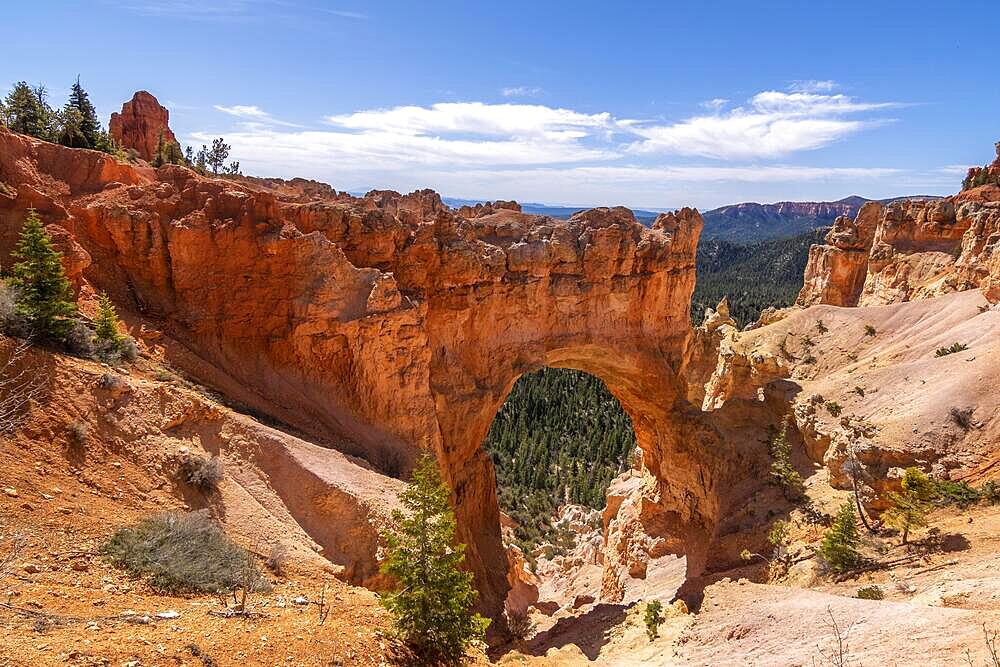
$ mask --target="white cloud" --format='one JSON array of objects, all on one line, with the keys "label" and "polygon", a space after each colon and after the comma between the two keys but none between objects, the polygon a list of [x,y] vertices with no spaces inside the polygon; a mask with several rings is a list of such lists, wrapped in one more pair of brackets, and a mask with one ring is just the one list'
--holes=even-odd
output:
[{"label": "white cloud", "polygon": [[[318,178],[339,188],[384,187],[405,191],[428,186],[451,196],[494,197],[579,204],[712,205],[743,200],[821,199],[826,192],[833,199],[855,192],[873,196],[898,190],[882,185],[899,182],[912,173],[886,168],[832,167],[774,164],[774,158],[823,146],[883,121],[877,113],[894,104],[863,102],[841,94],[763,91],[736,108],[726,109],[728,102],[720,97],[704,104],[710,111],[673,124],[614,118],[609,112],[589,113],[538,104],[463,102],[400,106],[327,116],[318,128],[289,127],[256,104],[214,107],[238,122],[224,134],[247,173]],[[220,132],[216,129],[188,135],[192,144],[207,143]],[[689,157],[676,164],[665,164],[664,154],[706,157],[698,165]]]},{"label": "white cloud", "polygon": [[585,114],[561,108],[524,104],[488,104],[480,102],[437,103],[429,107],[401,106],[388,109],[369,110],[343,115],[328,116],[326,120],[329,124],[352,130],[410,135],[463,134],[494,136],[545,137],[550,140],[573,141],[589,136],[597,130],[611,129],[613,120],[609,113]]},{"label": "white cloud", "polygon": [[542,88],[538,87],[518,86],[514,87],[505,87],[500,90],[501,94],[505,97],[530,97],[539,95],[544,92]]},{"label": "white cloud", "polygon": [[235,105],[231,106],[217,105],[212,106],[219,111],[235,117],[245,119],[247,124],[262,125],[279,125],[289,127],[302,127],[299,125],[277,119],[267,112],[254,105]]},{"label": "white cloud", "polygon": [[724,98],[716,98],[702,102],[700,106],[714,112],[718,112],[728,104],[729,100]]},{"label": "white cloud", "polygon": [[886,109],[897,105],[893,103],[864,103],[842,94],[830,95],[801,92],[764,91],[751,98],[746,106],[738,107],[727,113],[697,116],[669,125],[655,125],[633,122],[627,127],[642,138],[629,146],[630,151],[636,153],[667,153],[721,159],[773,159],[801,151],[816,149],[884,121],[875,119],[848,119],[843,116]]},{"label": "white cloud", "polygon": [[797,80],[793,81],[789,84],[788,89],[794,92],[830,92],[840,87],[836,81],[830,80],[819,80],[809,79],[807,80]]}]

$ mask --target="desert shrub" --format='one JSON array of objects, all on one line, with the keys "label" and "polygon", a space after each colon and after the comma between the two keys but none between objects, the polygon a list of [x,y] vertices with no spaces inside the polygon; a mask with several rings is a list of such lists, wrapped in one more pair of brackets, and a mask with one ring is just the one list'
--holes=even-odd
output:
[{"label": "desert shrub", "polygon": [[196,644],[192,643],[185,646],[191,653],[193,657],[199,658],[204,667],[215,667],[217,664],[213,658]]},{"label": "desert shrub", "polygon": [[783,419],[779,430],[772,440],[770,445],[772,460],[770,472],[772,482],[780,487],[787,500],[795,502],[801,499],[805,491],[805,487],[801,476],[791,463],[791,446],[788,440],[788,431],[791,420],[791,415],[786,415]]},{"label": "desert shrub", "polygon": [[1000,503],[1000,484],[991,480],[984,484],[979,491],[981,499],[991,504],[996,504]]},{"label": "desert shrub", "polygon": [[812,338],[808,335],[801,336],[801,343],[803,347],[807,349],[813,347],[815,344]]},{"label": "desert shrub", "polygon": [[956,482],[949,480],[933,480],[935,496],[938,501],[944,504],[952,504],[964,508],[972,505],[979,501],[981,493],[965,482]]},{"label": "desert shrub", "polygon": [[805,356],[802,361],[803,364],[815,364],[819,361],[816,356],[810,353]]},{"label": "desert shrub", "polygon": [[817,319],[816,324],[816,329],[818,333],[822,334],[828,332],[828,328],[825,324],[821,319]]},{"label": "desert shrub", "polygon": [[504,609],[504,618],[511,634],[518,639],[526,639],[531,636],[535,628],[535,624],[533,624],[527,611],[508,608]]},{"label": "desert shrub", "polygon": [[842,412],[842,406],[838,402],[834,401],[828,401],[826,404],[826,408],[830,415],[834,417],[838,417]]},{"label": "desert shrub", "polygon": [[876,585],[870,585],[859,588],[856,593],[855,597],[860,599],[875,600],[884,600],[884,593],[880,587]]},{"label": "desert shrub", "polygon": [[865,396],[865,390],[860,386],[855,386],[853,390],[853,392],[857,394],[858,396],[863,397]]},{"label": "desert shrub", "polygon": [[121,354],[128,362],[133,362],[139,357],[139,352],[137,344],[134,338],[130,336],[124,336],[121,345]]},{"label": "desert shrub", "polygon": [[859,542],[859,536],[856,523],[857,519],[854,507],[851,502],[847,502],[842,505],[831,526],[827,531],[818,550],[820,556],[831,570],[835,572],[843,572],[855,566],[860,561],[860,555],[858,550]]},{"label": "desert shrub", "polygon": [[282,542],[275,542],[271,547],[265,565],[274,573],[280,575],[284,573],[288,558],[288,549]]},{"label": "desert shrub", "polygon": [[877,333],[876,329],[870,324],[866,324],[864,327],[865,335],[869,337],[874,337]]},{"label": "desert shrub", "polygon": [[768,534],[767,540],[772,546],[777,547],[783,544],[787,538],[788,534],[788,522],[783,520],[779,520],[774,522]]},{"label": "desert shrub", "polygon": [[[187,513],[173,512],[158,514],[145,519],[134,526],[121,528],[101,547],[101,552],[110,563],[125,570],[136,577],[146,577],[153,588],[171,594],[190,592],[218,593],[235,590],[242,585],[248,552],[233,543],[205,511]],[[271,586],[261,577],[257,577],[257,590],[268,590]]]},{"label": "desert shrub", "polygon": [[70,445],[77,449],[81,449],[85,447],[88,439],[88,428],[86,424],[82,422],[77,421],[70,424],[67,431],[67,435]]},{"label": "desert shrub", "polygon": [[15,289],[4,281],[0,281],[0,331],[8,332],[6,331],[15,324],[17,318],[15,309],[17,296]]},{"label": "desert shrub", "polygon": [[954,342],[951,346],[938,348],[935,352],[935,357],[943,357],[955,353],[967,350],[968,346],[962,343]]},{"label": "desert shrub", "polygon": [[949,417],[953,423],[960,427],[964,431],[969,431],[972,427],[972,415],[974,412],[974,408],[968,408],[964,409],[956,407],[952,407],[949,411]]},{"label": "desert shrub", "polygon": [[658,600],[652,600],[645,606],[644,620],[646,631],[650,641],[658,637],[658,627],[662,620],[662,603]]},{"label": "desert shrub", "polygon": [[217,457],[206,458],[196,455],[189,455],[180,462],[178,473],[181,480],[206,494],[215,492],[224,476],[221,460]]},{"label": "desert shrub", "polygon": [[67,352],[75,356],[83,358],[93,358],[95,354],[95,349],[93,341],[93,335],[89,327],[82,320],[74,320],[70,325],[64,337],[64,344]]}]

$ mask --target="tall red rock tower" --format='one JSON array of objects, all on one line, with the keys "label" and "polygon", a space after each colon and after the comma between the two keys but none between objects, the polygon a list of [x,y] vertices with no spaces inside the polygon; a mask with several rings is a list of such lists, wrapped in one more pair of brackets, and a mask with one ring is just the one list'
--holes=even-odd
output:
[{"label": "tall red rock tower", "polygon": [[124,103],[120,113],[112,113],[109,124],[109,130],[112,137],[124,149],[134,149],[142,159],[150,160],[154,158],[162,131],[163,141],[177,143],[175,136],[169,127],[169,111],[161,105],[153,95],[146,91],[137,91],[131,100]]}]

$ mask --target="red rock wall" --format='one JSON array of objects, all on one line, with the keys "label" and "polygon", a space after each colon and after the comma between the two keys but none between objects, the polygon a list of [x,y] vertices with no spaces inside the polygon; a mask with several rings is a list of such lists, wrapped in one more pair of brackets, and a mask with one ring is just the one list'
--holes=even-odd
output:
[{"label": "red rock wall", "polygon": [[125,149],[135,150],[139,157],[148,161],[154,158],[161,136],[164,142],[177,144],[177,139],[169,127],[169,111],[161,105],[153,95],[145,91],[140,91],[135,93],[131,100],[124,103],[120,113],[112,113],[109,124],[109,132],[118,145]]},{"label": "red rock wall", "polygon": [[134,168],[97,153],[62,148],[0,130],[0,177],[17,192],[0,200],[0,251],[9,250],[28,206],[36,206],[48,224],[60,227],[91,257],[79,279],[111,294],[119,307],[136,314],[185,348],[173,361],[236,399],[396,476],[406,473],[420,447],[435,451],[453,491],[459,529],[487,611],[497,611],[508,589],[507,560],[501,545],[493,466],[481,445],[491,421],[519,375],[545,365],[581,369],[602,378],[632,417],[649,480],[637,509],[638,525],[656,539],[657,551],[687,553],[689,573],[698,574],[707,565],[718,521],[741,483],[761,484],[751,462],[767,455],[748,438],[727,438],[687,403],[681,370],[690,333],[688,310],[695,279],[694,256],[702,221],[693,209],[660,216],[651,230],[639,225],[626,208],[583,211],[567,221],[523,214],[510,204],[478,211],[475,220],[455,215],[429,190],[406,195],[377,191],[356,199],[308,183],[204,178],[183,167]]}]

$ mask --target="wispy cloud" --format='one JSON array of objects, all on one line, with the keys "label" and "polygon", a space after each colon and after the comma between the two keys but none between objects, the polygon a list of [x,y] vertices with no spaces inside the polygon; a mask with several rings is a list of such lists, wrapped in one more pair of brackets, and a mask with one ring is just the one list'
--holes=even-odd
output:
[{"label": "wispy cloud", "polygon": [[539,87],[519,86],[513,87],[505,87],[501,89],[501,95],[505,97],[532,97],[537,96],[543,93],[543,89]]},{"label": "wispy cloud", "polygon": [[788,89],[793,92],[814,93],[831,92],[840,87],[836,81],[830,80],[821,80],[810,79],[806,80],[797,80],[793,81],[789,84]]},{"label": "wispy cloud", "polygon": [[716,113],[693,117],[668,125],[661,125],[633,122],[627,124],[632,132],[642,138],[629,146],[629,151],[642,154],[663,153],[719,159],[774,159],[798,152],[820,148],[864,129],[890,121],[876,118],[847,118],[864,113],[888,109],[899,105],[892,103],[870,103],[857,101],[845,95],[798,92],[764,91],[752,97],[745,106],[740,106],[724,114]]},{"label": "wispy cloud", "polygon": [[254,105],[235,105],[231,106],[217,105],[213,105],[213,108],[224,113],[235,117],[244,119],[249,122],[259,125],[277,125],[289,127],[303,127],[300,125],[280,120],[275,118],[267,112]]},{"label": "wispy cloud", "polygon": [[704,101],[700,103],[700,106],[713,112],[717,113],[729,103],[729,100],[724,98],[715,98],[713,99]]}]

